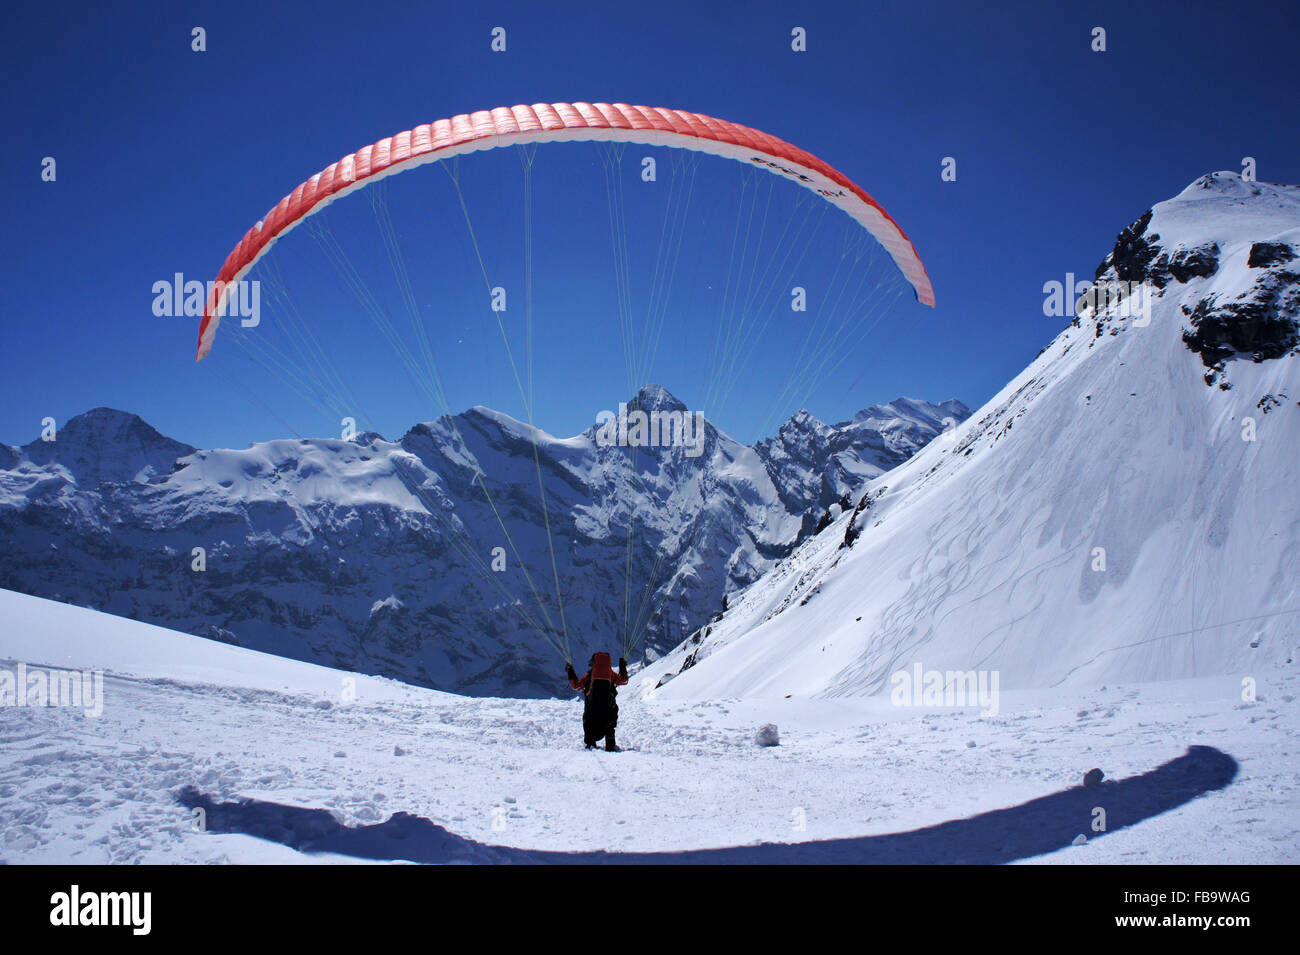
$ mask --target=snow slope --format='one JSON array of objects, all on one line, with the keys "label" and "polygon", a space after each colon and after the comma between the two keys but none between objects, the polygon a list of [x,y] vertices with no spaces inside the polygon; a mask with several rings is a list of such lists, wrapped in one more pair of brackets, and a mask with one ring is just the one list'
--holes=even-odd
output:
[{"label": "snow slope", "polygon": [[[961,709],[900,709],[882,699],[623,701],[619,755],[581,751],[579,707],[569,701],[465,698],[359,677],[355,702],[343,703],[337,691],[349,675],[0,590],[0,670],[24,662],[105,668],[105,707],[99,719],[71,709],[0,706],[0,863],[612,862],[839,862],[1248,863],[1300,861],[1297,719],[1300,684],[1294,667],[1260,671],[1260,699],[1242,703],[1237,678],[1005,694],[996,718]],[[1093,791],[1079,788],[1081,774],[1096,765],[1118,782]],[[756,747],[754,730],[767,721],[780,725],[780,746]],[[1091,808],[1109,806],[1110,832],[1090,831]]]},{"label": "snow slope", "polygon": [[110,671],[118,677],[192,684],[207,684],[338,700],[346,687],[373,701],[451,698],[436,691],[421,691],[395,680],[350,673],[243,648],[239,648],[80,607],[53,602],[0,589],[0,619],[3,623],[0,652],[6,659],[49,668]]},{"label": "snow slope", "polygon": [[1128,313],[1113,301],[1081,315],[992,400],[962,424],[868,487],[859,513],[843,516],[731,602],[727,612],[642,673],[638,690],[661,698],[855,696],[889,692],[892,674],[911,669],[996,672],[1003,690],[1183,679],[1253,670],[1291,661],[1300,643],[1300,389],[1300,279],[1294,261],[1300,234],[1300,190],[1218,173],[1204,177],[1127,228],[1098,272],[1101,281],[1147,282],[1154,291],[1149,313]]}]

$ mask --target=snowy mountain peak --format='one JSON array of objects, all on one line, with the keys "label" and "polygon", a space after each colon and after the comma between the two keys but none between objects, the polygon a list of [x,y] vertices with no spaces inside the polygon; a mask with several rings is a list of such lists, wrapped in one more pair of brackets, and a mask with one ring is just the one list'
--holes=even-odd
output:
[{"label": "snowy mountain peak", "polygon": [[[490,424],[506,435],[531,442],[535,439],[540,442],[551,439],[548,433],[537,427],[503,412],[480,405],[475,405],[463,414],[455,417],[459,423],[472,422],[480,426]],[[439,422],[447,423],[448,419],[445,415]]]},{"label": "snowy mountain peak", "polygon": [[164,436],[137,415],[105,407],[99,407],[72,418],[57,430],[52,441],[38,439],[21,448],[27,459],[38,465],[56,464],[65,467],[78,481],[109,482],[145,481],[170,472],[178,459],[193,454],[196,448]]},{"label": "snowy mountain peak", "polygon": [[800,409],[781,426],[778,432],[783,439],[795,434],[810,434],[824,436],[831,430],[830,426],[805,409]]},{"label": "snowy mountain peak", "polygon": [[1172,201],[1203,199],[1207,193],[1234,198],[1241,198],[1259,196],[1266,190],[1274,190],[1270,184],[1244,179],[1237,171],[1223,170],[1200,176],[1179,193]]},{"label": "snowy mountain peak", "polygon": [[[1226,362],[1239,356],[1258,362],[1281,357],[1300,345],[1300,270],[1293,264],[1300,255],[1300,188],[1242,180],[1236,173],[1220,172],[1200,177],[1173,199],[1154,205],[1118,235],[1114,248],[1097,269],[1098,289],[1116,290],[1079,309],[1082,316],[1095,321],[1096,335],[1115,334],[1127,325],[1120,317],[1138,317],[1132,327],[1145,327],[1152,296],[1178,309],[1184,345],[1202,359],[1207,384],[1230,387]],[[1126,316],[1113,306],[1135,297],[1143,304]]]},{"label": "snowy mountain peak", "polygon": [[918,399],[901,397],[884,405],[875,405],[857,412],[851,420],[837,426],[862,425],[883,428],[898,428],[910,423],[920,423],[939,431],[963,420],[970,415],[970,409],[957,399],[951,399],[937,404]]},{"label": "snowy mountain peak", "polygon": [[669,412],[675,411],[684,412],[688,410],[687,406],[669,391],[661,385],[651,383],[643,386],[633,398],[627,402],[629,410],[633,410]]},{"label": "snowy mountain peak", "polygon": [[1225,250],[1244,242],[1263,241],[1275,234],[1294,231],[1300,210],[1300,187],[1242,179],[1239,174],[1224,171],[1201,176],[1171,199],[1155,204],[1119,235],[1121,239],[1143,236],[1148,244],[1157,245],[1167,251],[1216,244]]},{"label": "snowy mountain peak", "polygon": [[[65,441],[83,446],[115,442],[125,439],[139,442],[150,447],[189,447],[164,436],[136,414],[101,406],[70,418],[58,431],[57,440]],[[26,447],[30,448],[45,443],[37,440]]]}]

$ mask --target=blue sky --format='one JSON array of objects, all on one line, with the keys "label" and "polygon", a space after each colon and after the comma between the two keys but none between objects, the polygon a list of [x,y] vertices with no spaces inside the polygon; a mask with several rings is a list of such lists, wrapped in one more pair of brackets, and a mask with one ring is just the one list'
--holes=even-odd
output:
[{"label": "blue sky", "polygon": [[[1042,315],[1042,284],[1071,272],[1088,276],[1125,224],[1202,173],[1256,158],[1261,180],[1300,182],[1300,131],[1293,119],[1295,6],[1239,14],[1228,4],[1162,3],[980,5],[940,3],[417,4],[227,3],[7,4],[0,18],[6,96],[3,111],[4,400],[0,405],[0,442],[26,443],[49,415],[60,421],[100,404],[137,412],[165,433],[201,446],[237,446],[284,434],[285,422],[302,433],[331,433],[332,422],[295,403],[282,382],[262,381],[254,402],[194,358],[195,321],[153,316],[151,285],[179,271],[191,278],[211,278],[242,233],[293,186],[346,152],[417,124],[471,110],[523,102],[605,100],[685,108],[756,126],[814,152],[861,184],[889,210],[913,239],[934,281],[939,307],[933,311],[901,299],[868,341],[807,402],[828,421],[900,394],[981,404],[1034,356],[1061,325]],[[568,325],[542,303],[538,310],[539,423],[566,434],[591,417],[595,396],[575,393],[563,358],[566,335],[583,342],[583,367],[600,367],[601,311],[554,265],[564,251],[610,246],[603,218],[564,215],[563,190],[600,192],[599,180],[566,178],[558,157],[539,172],[538,237],[546,296],[583,312]],[[457,323],[443,309],[431,332],[456,408],[476,401],[513,411],[511,391],[451,346]],[[390,437],[410,424],[421,405],[382,378],[376,358],[350,369]],[[475,172],[476,220],[505,255],[513,239],[490,182],[487,165]],[[767,337],[739,395],[762,393],[767,364],[794,347],[793,331]],[[722,427],[749,441],[770,421],[740,399],[716,414]],[[437,251],[458,275],[466,266],[463,221]],[[609,285],[610,265],[594,253],[574,263]],[[789,50],[793,26],[808,30],[808,52]],[[507,53],[488,49],[494,26],[507,28]],[[1107,29],[1107,53],[1089,50],[1092,27]],[[207,52],[190,51],[190,29],[207,29]],[[615,322],[607,340],[610,365],[622,362]],[[944,156],[957,158],[957,182],[939,179]],[[57,182],[40,181],[44,156],[57,159]],[[717,204],[720,235],[736,211]],[[602,393],[616,399],[621,389],[601,379]],[[674,370],[671,348],[656,367]]]}]

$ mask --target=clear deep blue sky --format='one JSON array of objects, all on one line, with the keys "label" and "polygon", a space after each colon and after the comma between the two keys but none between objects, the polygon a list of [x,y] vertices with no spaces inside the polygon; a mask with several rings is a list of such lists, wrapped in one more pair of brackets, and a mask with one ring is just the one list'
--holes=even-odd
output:
[{"label": "clear deep blue sky", "polygon": [[[7,3],[0,15],[3,72],[3,380],[0,441],[25,444],[48,414],[59,421],[101,404],[137,412],[165,433],[201,446],[234,446],[284,434],[279,422],[194,364],[195,321],[153,316],[151,285],[176,273],[211,278],[242,233],[294,185],[345,153],[400,130],[460,112],[516,103],[590,100],[680,107],[762,128],[824,158],[872,192],[912,237],[933,279],[940,307],[932,312],[906,300],[889,320],[887,360],[851,362],[811,411],[829,419],[900,394],[981,404],[1034,356],[1062,324],[1042,315],[1043,282],[1092,271],[1124,224],[1208,170],[1239,169],[1243,155],[1256,157],[1261,180],[1300,182],[1300,129],[1294,107],[1298,7],[1217,3],[761,3],[577,4],[180,2],[162,3]],[[550,215],[545,223],[547,248],[580,248],[599,223]],[[565,433],[577,412],[554,393],[540,424]],[[494,26],[508,29],[508,53],[488,49]],[[789,50],[794,25],[808,29],[808,52]],[[1107,53],[1089,50],[1092,27],[1107,29]],[[206,28],[208,52],[190,51],[190,29]],[[958,181],[941,182],[940,160],[956,157]],[[477,402],[509,406],[502,388],[487,388]],[[749,440],[756,419],[719,422]],[[39,178],[45,155],[58,160],[56,183]],[[387,430],[398,432],[412,422],[394,406]],[[268,383],[259,399],[276,406],[279,385]],[[455,381],[456,396],[473,392],[469,378]],[[433,329],[436,348],[451,333]]]}]

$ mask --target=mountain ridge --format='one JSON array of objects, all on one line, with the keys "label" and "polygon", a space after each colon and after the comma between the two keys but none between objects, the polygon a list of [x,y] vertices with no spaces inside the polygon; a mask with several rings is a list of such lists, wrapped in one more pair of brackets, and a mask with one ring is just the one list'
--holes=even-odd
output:
[{"label": "mountain ridge", "polygon": [[[705,420],[702,457],[694,461],[682,447],[603,447],[595,439],[595,426],[564,439],[478,405],[457,415],[416,423],[395,441],[372,432],[344,438],[272,439],[241,449],[199,449],[159,434],[136,415],[100,408],[69,420],[51,441],[10,449],[0,468],[0,529],[8,543],[0,558],[0,586],[84,605],[243,646],[461,692],[543,696],[556,691],[556,655],[543,638],[577,645],[614,640],[626,629],[645,630],[649,655],[667,650],[690,628],[714,612],[726,593],[780,557],[853,487],[913,454],[915,439],[934,429],[934,407],[920,420],[896,421],[897,442],[868,429],[763,447],[742,445]],[[647,385],[627,402],[672,410],[685,407],[665,389]],[[538,470],[546,485],[547,522],[543,522],[537,492]],[[565,605],[561,615],[552,559]]]}]

